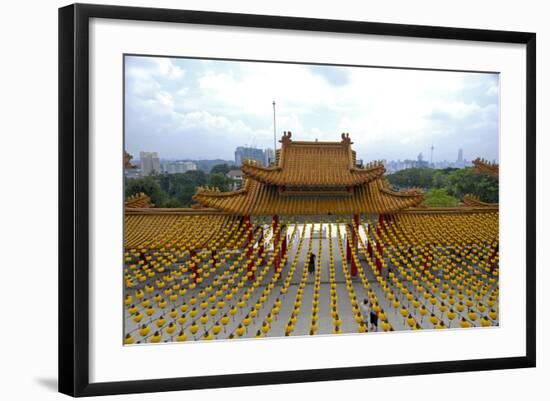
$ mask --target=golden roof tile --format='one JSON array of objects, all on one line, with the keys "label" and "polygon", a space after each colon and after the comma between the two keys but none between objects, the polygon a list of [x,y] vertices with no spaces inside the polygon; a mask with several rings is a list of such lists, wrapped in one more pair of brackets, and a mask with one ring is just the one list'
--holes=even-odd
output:
[{"label": "golden roof tile", "polygon": [[233,192],[220,192],[204,188],[200,188],[192,199],[206,207],[222,210],[228,213],[240,215],[255,215],[292,214],[296,215],[317,214],[344,214],[391,213],[409,207],[417,206],[423,201],[424,197],[419,191],[399,192],[392,192],[384,180],[378,179],[362,185],[354,187],[351,193],[341,195],[316,193],[310,195],[304,194],[290,196],[280,192],[275,186],[265,184],[248,177],[240,190]]},{"label": "golden roof tile", "polygon": [[127,198],[125,202],[125,207],[128,208],[149,208],[153,206],[153,205],[149,196],[144,193],[137,193]]},{"label": "golden roof tile", "polygon": [[498,179],[499,177],[499,165],[480,158],[476,158],[472,163],[474,164],[474,170],[480,173],[486,174],[490,176]]},{"label": "golden roof tile", "polygon": [[481,201],[478,197],[471,194],[465,194],[463,198],[463,202],[465,206],[472,207],[485,207],[498,206],[498,203],[490,203]]},{"label": "golden roof tile", "polygon": [[384,165],[380,162],[374,162],[361,169],[355,165],[355,153],[351,148],[352,143],[348,134],[342,134],[342,140],[338,142],[314,141],[294,141],[290,139],[292,134],[286,131],[281,140],[282,146],[275,166],[267,167],[260,166],[253,160],[244,161],[241,168],[245,175],[261,182],[273,185],[296,186],[301,187],[305,186],[342,187],[360,185],[381,177],[385,171]]}]

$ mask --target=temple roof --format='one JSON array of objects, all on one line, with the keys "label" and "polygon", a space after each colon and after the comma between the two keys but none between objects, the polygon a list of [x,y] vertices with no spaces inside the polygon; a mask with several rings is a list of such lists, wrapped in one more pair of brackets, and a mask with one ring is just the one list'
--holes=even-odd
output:
[{"label": "temple roof", "polygon": [[390,191],[389,185],[383,177],[385,169],[382,163],[373,163],[364,168],[355,168],[355,153],[351,148],[352,143],[348,134],[343,134],[340,142],[292,141],[290,132],[285,132],[281,140],[282,146],[277,166],[265,168],[250,162],[242,164],[242,169],[245,176],[242,188],[232,192],[221,192],[216,188],[199,187],[193,198],[201,207],[212,208],[231,214],[242,215],[259,215],[288,214],[301,215],[373,213],[392,213],[406,208],[420,205],[424,198],[421,190],[413,189],[403,192]]},{"label": "temple roof", "polygon": [[242,189],[232,192],[220,192],[214,189],[200,188],[192,199],[204,206],[221,210],[229,213],[241,215],[262,215],[285,214],[305,215],[322,214],[346,214],[391,213],[402,209],[419,205],[425,198],[419,190],[412,190],[405,192],[392,192],[384,179],[377,179],[363,185],[355,187],[353,191],[344,195],[328,193],[324,196],[316,193],[309,195],[288,195],[278,190],[275,186],[265,185],[251,178],[247,178]]},{"label": "temple roof", "polygon": [[356,168],[354,153],[351,148],[352,143],[348,134],[342,134],[342,140],[337,142],[305,141],[292,141],[290,132],[285,132],[281,140],[282,146],[276,166],[266,167],[260,166],[254,161],[245,161],[242,166],[243,173],[257,181],[273,185],[286,186],[307,186],[340,187],[361,185],[381,177],[385,171],[384,165],[379,162],[371,163],[365,168]]},{"label": "temple roof", "polygon": [[478,159],[473,160],[474,168],[474,170],[478,172],[479,173],[483,173],[497,179],[499,178],[499,165],[495,163],[492,163],[484,159],[476,158]]},{"label": "temple roof", "polygon": [[472,207],[487,207],[498,206],[498,203],[490,203],[481,201],[478,197],[475,196],[470,194],[466,194],[463,198],[463,202],[465,206]]},{"label": "temple roof", "polygon": [[149,196],[144,193],[138,193],[128,197],[125,201],[125,207],[128,208],[149,208],[153,206],[153,205]]}]

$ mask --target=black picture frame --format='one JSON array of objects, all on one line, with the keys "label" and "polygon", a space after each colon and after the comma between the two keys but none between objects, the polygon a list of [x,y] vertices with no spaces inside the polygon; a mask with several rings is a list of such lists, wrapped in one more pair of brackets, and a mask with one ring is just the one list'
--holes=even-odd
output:
[{"label": "black picture frame", "polygon": [[[535,267],[536,227],[535,172],[536,158],[536,33],[439,27],[260,15],[98,5],[75,4],[59,8],[59,391],[72,396],[87,396],[243,386],[411,375],[535,367],[536,361],[536,320]],[[395,36],[524,44],[526,48],[526,183],[527,187],[526,200],[526,355],[518,357],[388,365],[223,375],[114,382],[90,383],[89,376],[89,196],[89,70],[89,23],[91,18],[168,22],[213,25]]]}]

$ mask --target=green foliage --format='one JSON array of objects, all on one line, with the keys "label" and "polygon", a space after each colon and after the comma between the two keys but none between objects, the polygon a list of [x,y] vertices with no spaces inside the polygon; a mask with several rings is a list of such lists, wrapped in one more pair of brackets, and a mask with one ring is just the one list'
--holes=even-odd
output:
[{"label": "green foliage", "polygon": [[183,207],[182,202],[181,202],[176,198],[170,198],[165,202],[163,207],[168,208],[176,208]]},{"label": "green foliage", "polygon": [[192,197],[195,193],[197,187],[205,185],[207,181],[207,174],[200,170],[196,170],[194,171],[188,171],[184,173],[170,174],[165,174],[158,177],[159,182],[162,189],[171,200],[170,205],[165,207],[189,207],[193,202]]},{"label": "green foliage", "polygon": [[406,169],[390,174],[386,177],[391,184],[400,188],[408,188],[417,187],[425,189],[432,187],[433,176],[437,170],[432,169],[428,168],[409,168],[411,169]]},{"label": "green foliage", "polygon": [[451,172],[457,170],[455,169],[447,169],[443,170],[436,170],[432,178],[432,187],[437,188],[446,188],[448,185],[448,179],[449,175]]},{"label": "green foliage", "polygon": [[131,179],[127,180],[125,188],[125,196],[126,198],[135,194],[144,193],[150,197],[154,205],[158,207],[162,207],[167,199],[166,193],[162,190],[160,186],[156,176],[145,176],[147,177]]},{"label": "green foliage", "polygon": [[237,167],[232,165],[224,164],[219,164],[214,166],[213,166],[210,172],[210,174],[217,174],[215,173],[227,174],[230,170],[235,169],[237,169]]},{"label": "green foliage", "polygon": [[435,189],[431,189],[425,193],[425,199],[423,203],[425,206],[434,207],[450,207],[457,206],[460,200],[448,194],[446,189],[442,188],[438,189],[433,188]]},{"label": "green foliage", "polygon": [[464,168],[451,173],[448,178],[448,189],[450,194],[458,198],[462,199],[465,194],[472,194],[476,196],[481,200],[485,202],[496,203],[498,202],[499,192],[498,180],[485,174],[476,173],[472,168]]},{"label": "green foliage", "polygon": [[229,191],[233,182],[233,180],[225,175],[226,174],[218,173],[211,173],[208,178],[207,183],[208,186],[213,187],[217,187],[220,191],[224,192]]},{"label": "green foliage", "polygon": [[203,171],[207,173],[210,172],[213,167],[217,165],[224,164],[232,165],[233,163],[232,161],[228,161],[220,159],[215,159],[211,160],[195,160],[194,162],[197,166],[198,169]]},{"label": "green foliage", "polygon": [[423,168],[413,168],[403,170],[387,175],[387,179],[391,184],[399,189],[405,189],[415,187],[419,187],[428,192],[433,189],[444,189],[448,195],[455,199],[462,200],[465,194],[470,194],[474,195],[484,202],[498,203],[499,191],[499,184],[497,180],[485,174],[476,173],[472,168],[468,167],[463,169],[450,168],[438,170]]},{"label": "green foliage", "polygon": [[195,194],[197,187],[207,185],[213,187],[217,187],[222,191],[230,191],[233,180],[229,178],[223,173],[208,174],[201,170],[189,171],[184,173],[153,175],[141,178],[129,179],[126,180],[126,197],[141,192],[145,193],[151,197],[152,201],[156,207],[189,207],[193,204],[192,196]]},{"label": "green foliage", "polygon": [[[499,196],[498,180],[484,174],[477,173],[471,168],[438,170],[425,168],[411,168],[387,175],[388,180],[392,186],[402,189],[420,187],[426,191],[426,199],[424,204],[428,206],[455,206],[467,194],[475,195],[484,202],[497,203]],[[229,171],[233,167],[227,164],[219,164],[213,167],[213,173],[208,174],[201,170],[189,171],[185,173],[152,175],[145,177],[125,180],[125,193],[126,197],[142,192],[150,196],[151,200],[156,207],[190,207],[193,202],[192,197],[196,191],[197,187],[207,185],[211,187],[216,187],[221,191],[230,191],[234,180],[226,176],[225,170]]]}]

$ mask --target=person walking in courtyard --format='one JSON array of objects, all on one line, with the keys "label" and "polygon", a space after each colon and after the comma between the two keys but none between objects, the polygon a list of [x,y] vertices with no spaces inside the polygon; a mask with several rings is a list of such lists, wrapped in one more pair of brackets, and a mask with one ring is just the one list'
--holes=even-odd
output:
[{"label": "person walking in courtyard", "polygon": [[377,313],[373,310],[371,310],[370,313],[370,322],[372,326],[372,331],[377,331],[378,317]]},{"label": "person walking in courtyard", "polygon": [[308,273],[311,274],[315,272],[315,261],[316,255],[313,253],[311,253],[308,263]]},{"label": "person walking in courtyard", "polygon": [[364,322],[368,330],[369,326],[369,322],[370,314],[369,307],[369,303],[367,298],[366,297],[360,305],[361,310],[364,317]]}]

